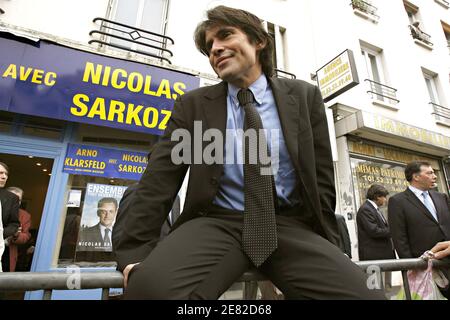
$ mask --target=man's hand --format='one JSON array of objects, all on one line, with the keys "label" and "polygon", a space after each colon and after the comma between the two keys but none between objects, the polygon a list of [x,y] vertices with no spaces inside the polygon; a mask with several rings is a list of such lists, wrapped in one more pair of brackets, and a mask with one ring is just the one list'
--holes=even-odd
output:
[{"label": "man's hand", "polygon": [[22,227],[21,226],[19,227],[18,228],[14,235],[13,235],[11,240],[13,241],[17,240],[18,237],[22,231]]},{"label": "man's hand", "polygon": [[440,242],[435,245],[431,250],[434,254],[434,258],[436,259],[440,259],[450,256],[450,241],[446,241],[444,242]]},{"label": "man's hand", "polygon": [[134,263],[136,264],[131,264],[127,265],[125,269],[123,270],[124,282],[124,289],[126,289],[128,281],[128,276],[131,270],[135,265],[140,264],[138,263]]}]

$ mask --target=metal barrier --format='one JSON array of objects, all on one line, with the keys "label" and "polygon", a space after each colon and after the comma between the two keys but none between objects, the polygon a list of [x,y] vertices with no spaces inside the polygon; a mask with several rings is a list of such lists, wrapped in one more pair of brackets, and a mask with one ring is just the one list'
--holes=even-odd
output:
[{"label": "metal barrier", "polygon": [[[74,273],[67,273],[63,271],[56,271],[52,272],[20,272],[10,273],[8,272],[0,273],[0,292],[5,291],[25,291],[44,290],[44,300],[51,299],[52,290],[87,289],[102,289],[102,299],[109,299],[109,288],[122,288],[123,284],[123,278],[122,273],[115,271],[101,271],[81,272],[75,277]],[[401,271],[402,275],[406,298],[411,301],[411,295],[407,278],[407,271],[415,269],[426,269],[427,262],[419,258],[415,259],[379,260],[354,262],[365,272],[369,269],[379,271],[378,277],[381,276],[381,272],[392,271]],[[242,275],[238,282],[244,282],[243,299],[256,299],[257,281],[269,280],[264,275],[255,270],[249,270]],[[450,269],[450,260],[433,260],[433,266],[437,268],[446,268]],[[75,281],[80,281],[77,283],[72,283]]]}]

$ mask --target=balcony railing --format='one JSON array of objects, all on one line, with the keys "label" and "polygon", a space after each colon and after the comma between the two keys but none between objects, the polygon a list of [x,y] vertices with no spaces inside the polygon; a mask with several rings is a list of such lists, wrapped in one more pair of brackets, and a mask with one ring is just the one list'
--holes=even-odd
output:
[{"label": "balcony railing", "polygon": [[379,16],[375,13],[377,13],[378,8],[374,6],[370,3],[366,1],[360,0],[352,0],[351,4],[353,9],[356,9],[361,11],[365,13],[373,16],[379,19]]},{"label": "balcony railing", "polygon": [[274,69],[275,71],[276,77],[281,78],[292,79],[296,79],[296,75],[292,73],[287,72],[280,69]]},{"label": "balcony railing", "polygon": [[171,64],[169,58],[173,56],[173,54],[167,47],[174,44],[174,40],[170,37],[146,30],[130,26],[125,24],[98,17],[93,20],[94,24],[100,22],[100,30],[92,30],[89,34],[93,39],[89,41],[89,44],[96,43],[115,48],[129,52],[133,52],[152,57]]},{"label": "balcony railing", "polygon": [[419,29],[419,28],[412,25],[409,25],[409,28],[411,32],[411,36],[415,39],[419,40],[425,43],[430,46],[433,46],[433,44],[431,41],[431,36],[428,34]]},{"label": "balcony railing", "polygon": [[392,105],[395,104],[399,103],[399,101],[396,96],[397,89],[388,86],[369,79],[365,79],[364,81],[369,83],[369,86],[370,90],[366,93],[370,93],[372,98],[377,100],[386,102]]},{"label": "balcony railing", "polygon": [[438,121],[447,125],[450,125],[450,109],[437,104],[432,102],[428,103],[433,107],[433,111],[432,113],[435,117],[436,121]]}]

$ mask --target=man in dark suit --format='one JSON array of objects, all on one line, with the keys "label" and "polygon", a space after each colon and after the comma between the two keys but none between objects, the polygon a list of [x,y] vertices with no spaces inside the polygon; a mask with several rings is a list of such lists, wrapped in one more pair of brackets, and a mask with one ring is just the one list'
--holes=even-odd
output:
[{"label": "man in dark suit", "polygon": [[366,200],[359,209],[357,215],[358,239],[358,244],[359,260],[371,260],[396,259],[388,223],[379,208],[385,205],[387,201],[387,196],[389,193],[386,188],[380,185],[374,184],[367,191]]},{"label": "man in dark suit", "polygon": [[2,207],[2,212],[1,216],[3,224],[3,237],[5,240],[5,250],[2,257],[2,267],[3,271],[10,271],[9,247],[8,243],[12,240],[15,240],[18,236],[20,232],[20,224],[18,216],[19,208],[19,198],[14,194],[8,191],[4,188],[8,179],[9,174],[9,170],[8,166],[4,163],[0,161],[0,200]]},{"label": "man in dark suit", "polygon": [[429,163],[424,161],[415,161],[408,164],[405,170],[405,176],[410,185],[406,190],[391,197],[388,204],[388,214],[392,235],[397,253],[400,258],[415,258],[420,257],[423,253],[431,248],[437,243],[443,241],[450,240],[450,206],[448,196],[431,189],[436,187],[436,176],[433,169]]},{"label": "man in dark suit", "polygon": [[99,223],[91,227],[86,228],[80,231],[80,236],[78,242],[77,251],[112,251],[111,232],[112,234],[113,224],[117,213],[118,203],[115,198],[107,197],[108,198],[103,198],[98,201],[97,210],[97,215],[99,218]]},{"label": "man in dark suit", "polygon": [[[450,240],[450,204],[449,197],[445,194],[431,190],[436,187],[436,176],[433,169],[429,163],[425,161],[414,161],[406,165],[405,172],[405,176],[410,185],[406,190],[391,197],[388,204],[388,213],[392,235],[397,253],[400,258],[418,258],[425,252],[436,245],[437,243]],[[450,298],[450,290],[441,290],[446,297]],[[446,271],[447,279],[450,273]]]},{"label": "man in dark suit", "polygon": [[[207,11],[208,19],[198,25],[194,37],[198,49],[208,57],[211,65],[223,82],[213,86],[201,88],[178,97],[164,136],[152,152],[147,168],[140,181],[116,253],[118,269],[123,271],[127,287],[125,297],[131,299],[217,299],[225,291],[250,267],[257,267],[281,290],[287,299],[311,298],[380,299],[384,297],[380,292],[367,289],[365,274],[337,248],[338,236],[335,214],[335,192],[333,166],[325,110],[319,89],[303,81],[271,78],[273,71],[272,59],[273,45],[271,37],[264,29],[259,18],[246,11],[220,6]],[[183,212],[175,223],[170,234],[159,242],[160,231],[189,167],[189,182]],[[271,139],[261,133],[262,127],[271,133]],[[244,164],[237,159],[244,148]],[[250,137],[240,135],[245,128]],[[271,153],[267,162],[267,148]]]}]

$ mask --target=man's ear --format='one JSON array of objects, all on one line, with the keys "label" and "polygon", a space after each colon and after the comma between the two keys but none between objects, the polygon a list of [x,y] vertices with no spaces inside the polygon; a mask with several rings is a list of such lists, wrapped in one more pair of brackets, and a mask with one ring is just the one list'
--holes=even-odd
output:
[{"label": "man's ear", "polygon": [[266,40],[262,40],[262,41],[257,42],[256,46],[257,50],[261,50],[264,49],[267,43]]}]

